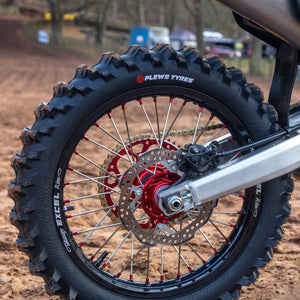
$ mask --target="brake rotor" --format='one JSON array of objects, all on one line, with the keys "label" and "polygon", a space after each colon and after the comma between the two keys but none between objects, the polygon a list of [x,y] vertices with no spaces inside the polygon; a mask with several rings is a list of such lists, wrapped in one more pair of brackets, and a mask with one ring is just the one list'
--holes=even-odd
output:
[{"label": "brake rotor", "polygon": [[[164,149],[153,149],[140,156],[138,161],[124,173],[120,184],[121,192],[118,205],[118,216],[123,226],[129,231],[133,232],[139,241],[144,244],[151,246],[156,244],[179,245],[185,243],[194,237],[196,231],[208,221],[212,212],[212,204],[209,202],[198,207],[197,213],[187,219],[188,212],[174,214],[170,217],[165,215],[159,208],[157,196],[158,192],[163,188],[167,188],[178,179],[178,174],[167,171],[157,173],[149,174],[147,180],[141,189],[140,180],[137,180],[143,173],[146,169],[153,168],[159,165],[166,165],[166,163],[171,163],[178,159],[176,152]],[[152,230],[140,225],[140,221],[145,215]],[[180,225],[180,229],[176,229],[171,222],[177,220]],[[135,196],[138,189],[140,196]],[[181,221],[185,218],[185,222]]]},{"label": "brake rotor", "polygon": [[[118,187],[120,178],[121,177],[117,175],[123,173],[120,171],[121,157],[126,155],[126,151],[122,145],[118,145],[111,150],[119,155],[109,154],[102,165],[102,169],[106,169],[108,173],[116,175],[114,177],[108,176],[106,172],[100,171],[100,177],[99,181],[102,183],[99,187],[98,191],[100,195],[99,197],[101,202],[101,207],[107,207],[108,215],[111,219],[113,223],[119,223],[118,210],[118,205],[114,203],[119,199],[117,198],[113,199],[111,191]],[[149,134],[143,134],[145,135],[134,136],[130,138],[131,144],[127,139],[124,143],[127,147],[128,154],[132,156],[133,160],[137,161],[142,153],[146,152],[152,147],[157,145],[157,140]],[[179,149],[176,145],[167,140],[165,140],[162,145],[163,149],[173,150],[175,151]],[[151,172],[151,168],[146,170],[140,175],[140,179],[145,183]],[[159,164],[156,168],[156,173],[160,174],[164,168]],[[142,221],[141,220],[140,225],[144,228],[148,228],[149,224]],[[178,174],[176,180],[174,177],[171,179],[172,183],[173,183],[179,179]],[[153,225],[151,222],[150,226],[152,229]],[[166,175],[164,170],[162,174]],[[112,207],[110,211],[108,207]]]}]

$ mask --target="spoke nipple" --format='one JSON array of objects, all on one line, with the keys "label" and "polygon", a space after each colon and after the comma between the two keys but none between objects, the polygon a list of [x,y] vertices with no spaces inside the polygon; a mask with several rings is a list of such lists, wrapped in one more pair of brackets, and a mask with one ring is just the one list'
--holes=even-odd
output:
[{"label": "spoke nipple", "polygon": [[72,218],[72,215],[67,215],[67,219]]},{"label": "spoke nipple", "polygon": [[146,278],[146,284],[150,284],[150,279],[148,278]]},{"label": "spoke nipple", "polygon": [[84,244],[84,242],[81,242],[79,245],[79,247],[82,247]]},{"label": "spoke nipple", "polygon": [[67,203],[71,201],[68,199],[63,201],[65,202],[63,203]]},{"label": "spoke nipple", "polygon": [[122,105],[122,110],[125,111],[125,105]]},{"label": "spoke nipple", "polygon": [[79,155],[79,152],[75,150],[74,153],[77,155]]},{"label": "spoke nipple", "polygon": [[239,211],[239,212],[237,213],[241,215],[245,213],[243,211]]},{"label": "spoke nipple", "polygon": [[226,140],[228,141],[232,141],[234,139],[231,137]]},{"label": "spoke nipple", "polygon": [[77,232],[72,232],[72,235],[77,235],[79,233]]},{"label": "spoke nipple", "polygon": [[212,113],[209,120],[212,120],[214,116]]},{"label": "spoke nipple", "polygon": [[214,252],[217,253],[218,253],[218,250],[215,248],[213,248]]},{"label": "spoke nipple", "polygon": [[164,277],[165,276],[161,275],[160,280],[161,282],[164,281]]},{"label": "spoke nipple", "polygon": [[105,262],[102,266],[103,270],[107,265]]},{"label": "spoke nipple", "polygon": [[235,228],[236,228],[236,225],[230,224],[230,227]]},{"label": "spoke nipple", "polygon": [[75,170],[71,167],[68,167],[68,170],[73,171]]},{"label": "spoke nipple", "polygon": [[140,99],[138,99],[138,100],[141,106],[143,103],[141,99]]},{"label": "spoke nipple", "polygon": [[95,256],[93,255],[92,255],[89,260],[92,261],[93,261],[93,260]]},{"label": "spoke nipple", "polygon": [[89,137],[86,136],[82,137],[86,140],[89,140]]},{"label": "spoke nipple", "polygon": [[70,184],[69,183],[68,181],[64,183],[65,186]]},{"label": "spoke nipple", "polygon": [[177,280],[180,280],[181,279],[181,275],[179,274],[177,274]]},{"label": "spoke nipple", "polygon": [[208,265],[207,261],[203,260],[203,264],[206,265]]},{"label": "spoke nipple", "polygon": [[99,127],[99,124],[97,123],[94,124],[96,125],[94,126]]},{"label": "spoke nipple", "polygon": [[201,112],[202,114],[203,108],[204,107],[200,107],[199,112]]},{"label": "spoke nipple", "polygon": [[118,279],[121,275],[121,274],[120,271],[116,276]]},{"label": "spoke nipple", "polygon": [[133,281],[133,275],[131,274],[130,273],[129,280]]},{"label": "spoke nipple", "polygon": [[230,243],[230,240],[227,238],[225,238],[226,242],[229,243]]},{"label": "spoke nipple", "polygon": [[64,210],[69,211],[73,210],[76,208],[73,206],[69,206],[64,208],[66,209]]},{"label": "spoke nipple", "polygon": [[191,267],[189,266],[188,268],[191,273],[193,271]]}]

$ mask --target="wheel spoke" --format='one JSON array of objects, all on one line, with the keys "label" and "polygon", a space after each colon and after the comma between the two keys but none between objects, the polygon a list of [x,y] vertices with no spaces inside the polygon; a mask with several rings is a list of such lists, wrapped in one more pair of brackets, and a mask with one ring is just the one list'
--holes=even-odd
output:
[{"label": "wheel spoke", "polygon": [[210,219],[211,222],[217,223],[227,226],[234,228],[237,227],[233,224],[232,224],[220,221],[214,219]]},{"label": "wheel spoke", "polygon": [[184,101],[179,110],[174,118],[174,119],[171,124],[165,136],[167,137],[173,126],[181,113],[187,102],[185,101]]},{"label": "wheel spoke", "polygon": [[122,269],[117,275],[117,278],[121,276],[121,275],[124,271],[125,270],[128,268],[129,264],[131,265],[130,270],[130,274],[129,279],[132,280],[133,280],[133,263],[136,258],[140,253],[142,250],[146,248],[145,244],[144,246],[143,244],[140,249],[139,249],[135,255],[134,256],[132,251],[132,253],[130,261],[126,263],[124,267]]},{"label": "wheel spoke", "polygon": [[133,153],[133,149],[130,135],[129,130],[127,118],[126,113],[125,105],[122,105],[123,114],[125,122],[126,129],[127,133],[127,137],[129,142],[130,150],[132,157],[132,161],[134,161],[134,155],[137,159],[138,157],[137,155]]},{"label": "wheel spoke", "polygon": [[229,161],[232,161],[242,154],[242,152],[239,152],[233,156]]},{"label": "wheel spoke", "polygon": [[193,139],[192,140],[192,144],[196,143],[195,142],[196,137],[198,129],[199,124],[203,109],[203,107],[200,107],[199,109],[199,113],[197,119],[196,125],[194,131]]},{"label": "wheel spoke", "polygon": [[123,148],[125,151],[129,161],[130,161],[131,165],[135,164],[134,163],[131,158],[128,152],[126,145],[125,145],[123,140],[118,129],[111,113],[108,113],[108,117],[109,117],[112,123],[119,138],[123,147]]},{"label": "wheel spoke", "polygon": [[98,201],[100,195],[101,196],[111,194],[115,192],[113,191],[108,191],[110,192],[97,193],[99,194],[88,195],[80,197],[70,199],[66,199],[65,198],[64,203],[67,203],[75,201],[82,200],[90,198],[95,198],[96,196]]},{"label": "wheel spoke", "polygon": [[[157,101],[157,97],[154,97],[153,100],[155,104],[156,119],[157,123],[157,124],[158,139],[160,142],[161,137],[160,136],[160,130],[159,121],[158,112]],[[157,144],[159,144],[158,142]]]},{"label": "wheel spoke", "polygon": [[[88,229],[79,231],[76,231],[72,232],[72,235],[76,235],[89,232],[94,231],[92,232],[99,230],[105,229],[118,226],[123,224],[120,223],[115,223],[107,225],[106,225],[95,228],[96,227]],[[142,217],[138,219],[136,220],[138,221],[142,221],[149,220],[149,217]]]},{"label": "wheel spoke", "polygon": [[112,150],[101,144],[86,136],[84,136],[84,139],[100,147],[117,156],[129,162],[133,162],[131,160],[127,158]]},{"label": "wheel spoke", "polygon": [[[90,230],[88,234],[79,245],[81,248],[85,243],[91,236],[99,227],[99,226],[111,211],[112,210],[112,206],[111,208],[109,208],[107,212],[105,214],[98,222],[93,229]],[[118,202],[117,200],[116,203]]]},{"label": "wheel spoke", "polygon": [[119,207],[117,206],[119,205],[113,205],[111,206],[110,206],[102,208],[86,211],[71,215],[68,215],[67,218],[73,218],[77,216],[80,216],[93,213],[101,211],[106,210],[109,208]]},{"label": "wheel spoke", "polygon": [[165,133],[167,125],[170,112],[173,100],[173,97],[170,97],[170,99],[167,113],[164,125],[162,136],[159,146],[160,150],[162,147],[162,145],[166,136],[165,137]]},{"label": "wheel spoke", "polygon": [[163,269],[164,263],[164,246],[165,245],[161,244],[161,274],[160,281],[164,281],[164,273]]},{"label": "wheel spoke", "polygon": [[121,224],[119,224],[119,225],[113,232],[105,241],[102,245],[90,258],[91,261],[93,261],[93,260],[98,254],[108,243],[113,237],[120,229],[121,228]]},{"label": "wheel spoke", "polygon": [[[233,231],[231,223],[235,223],[243,212],[239,203],[245,199],[241,192],[233,193],[216,202],[216,207],[205,206],[183,214],[168,216],[164,215],[155,201],[159,190],[173,184],[182,177],[182,173],[170,170],[160,162],[158,148],[177,151],[178,145],[184,143],[187,136],[194,144],[205,139],[204,146],[215,140],[220,144],[228,142],[224,149],[238,147],[226,125],[218,121],[212,122],[214,114],[206,115],[210,110],[184,99],[174,101],[175,97],[171,96],[163,104],[157,96],[138,99],[141,107],[143,123],[139,126],[139,121],[131,111],[137,107],[128,101],[112,109],[94,124],[93,129],[82,134],[83,138],[78,145],[69,164],[76,168],[69,167],[65,182],[64,203],[65,216],[74,240],[91,263],[103,276],[110,275],[124,284],[131,284],[135,289],[138,284],[151,291],[154,286],[164,289],[169,280],[185,281],[189,272],[205,272],[211,268],[212,257],[218,257],[223,245],[231,246],[229,239]],[[193,231],[193,241],[187,240],[183,243],[174,244],[170,243],[170,236],[183,236],[185,228],[197,220],[205,221],[201,228],[197,226]],[[147,151],[153,151],[149,157],[154,162],[150,164],[138,159]],[[130,214],[129,222],[134,221],[138,224],[136,230],[126,226],[127,209]],[[163,224],[160,229],[161,238],[151,239],[159,223]],[[124,199],[119,197],[126,194],[126,209],[120,218],[118,209],[124,207]],[[197,111],[195,118],[190,120],[192,104]],[[206,214],[207,219],[201,220],[200,214]],[[118,184],[121,178],[125,184],[120,187]],[[136,166],[127,173],[128,167]],[[152,264],[158,267],[152,270]],[[165,140],[172,135],[172,140]],[[182,121],[183,128],[178,127]],[[147,231],[147,237],[142,235]],[[71,204],[77,201],[76,206]]]},{"label": "wheel spoke", "polygon": [[214,117],[214,116],[212,113],[209,119],[205,125],[200,132],[198,136],[195,141],[196,144],[200,138],[205,131],[208,127],[210,122]]},{"label": "wheel spoke", "polygon": [[97,123],[94,125],[101,130],[106,134],[116,141],[118,144],[122,145],[121,141],[119,140],[113,135]]},{"label": "wheel spoke", "polygon": [[220,128],[222,129],[220,129],[216,132],[208,139],[202,144],[205,146],[207,146],[208,142],[212,141],[211,140],[225,129],[226,129],[226,125],[225,125]]},{"label": "wheel spoke", "polygon": [[68,170],[77,174],[97,184],[98,185],[102,186],[116,193],[121,194],[121,192],[110,187],[90,177],[70,167],[68,167]]},{"label": "wheel spoke", "polygon": [[[93,165],[110,176],[116,179],[116,180],[120,180],[119,179],[116,175],[110,173],[105,169],[83,155],[77,151],[74,151],[75,154],[87,161],[91,164]],[[99,179],[102,177],[98,177]]]},{"label": "wheel spoke", "polygon": [[147,121],[154,136],[156,140],[158,145],[159,145],[159,141],[153,127],[151,122],[149,118],[145,108],[141,99],[139,99],[139,102],[142,109],[146,117]]},{"label": "wheel spoke", "polygon": [[215,223],[210,220],[210,222],[215,228],[222,236],[226,241],[228,244],[229,242],[229,240],[223,233]]},{"label": "wheel spoke", "polygon": [[149,284],[150,283],[149,276],[149,272],[150,256],[150,248],[148,245],[147,250],[147,260],[146,275],[146,284]]},{"label": "wheel spoke", "polygon": [[102,266],[102,268],[105,268],[109,262],[120,248],[126,240],[130,234],[131,232],[130,230],[125,236],[123,239],[116,248],[111,255]]}]

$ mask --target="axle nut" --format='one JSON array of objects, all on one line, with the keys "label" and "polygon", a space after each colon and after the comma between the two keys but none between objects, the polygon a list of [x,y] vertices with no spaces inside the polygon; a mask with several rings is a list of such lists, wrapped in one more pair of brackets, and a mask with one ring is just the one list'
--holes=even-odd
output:
[{"label": "axle nut", "polygon": [[174,212],[181,210],[183,207],[183,203],[182,199],[178,196],[176,195],[172,195],[174,196],[169,197],[165,204],[165,206],[169,211]]}]

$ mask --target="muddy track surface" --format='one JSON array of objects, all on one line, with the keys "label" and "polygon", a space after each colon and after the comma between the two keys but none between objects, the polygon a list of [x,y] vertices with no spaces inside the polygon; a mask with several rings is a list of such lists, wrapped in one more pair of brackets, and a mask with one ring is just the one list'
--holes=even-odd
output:
[{"label": "muddy track surface", "polygon": [[[16,244],[17,234],[17,229],[10,224],[8,216],[13,202],[7,195],[7,185],[14,176],[14,172],[10,167],[10,159],[21,147],[19,136],[22,129],[35,121],[33,112],[37,104],[41,102],[48,102],[52,95],[52,86],[58,81],[68,81],[73,77],[76,67],[83,63],[90,65],[97,63],[88,58],[48,47],[26,39],[22,34],[21,28],[22,24],[19,20],[4,18],[0,18],[0,89],[1,93],[0,100],[0,138],[1,142],[0,153],[0,248],[0,299],[49,299],[48,295],[44,291],[44,283],[41,278],[32,276],[28,271],[28,259],[26,255],[18,251]],[[293,300],[300,299],[300,184],[296,182],[295,190],[291,201],[292,211],[287,223],[284,225],[285,235],[279,246],[274,250],[275,254],[273,261],[260,271],[260,278],[250,287],[244,288],[241,299],[286,299]],[[263,89],[266,95],[269,82],[265,80],[248,78],[249,82],[253,81]],[[293,99],[300,99],[300,82],[297,82]],[[59,299],[56,297],[50,297],[50,299]]]}]

